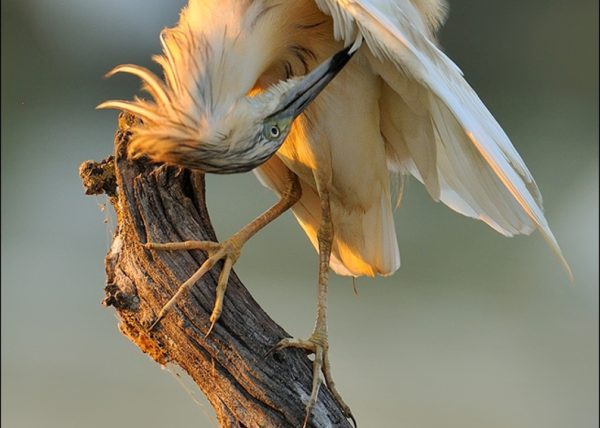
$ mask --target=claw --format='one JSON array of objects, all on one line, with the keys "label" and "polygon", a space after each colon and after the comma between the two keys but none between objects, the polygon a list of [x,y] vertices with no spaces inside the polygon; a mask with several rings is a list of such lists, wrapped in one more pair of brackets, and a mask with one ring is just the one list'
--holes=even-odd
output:
[{"label": "claw", "polygon": [[344,416],[352,420],[353,425],[356,428],[356,422],[349,408],[342,399],[340,395],[337,391],[332,377],[328,355],[328,343],[326,333],[315,331],[308,340],[303,340],[286,338],[282,340],[269,351],[266,355],[278,350],[289,347],[300,348],[315,354],[313,365],[313,373],[311,394],[306,406],[306,413],[302,428],[306,427],[313,409],[318,397],[318,393],[322,383],[321,372],[328,388],[334,399],[341,408]]},{"label": "claw", "polygon": [[161,321],[162,317],[158,316],[152,323],[148,329],[148,333],[149,332],[155,331],[154,330],[159,323]]},{"label": "claw", "polygon": [[211,319],[211,324],[208,330],[205,335],[205,339],[208,338],[208,337],[212,331],[216,323],[216,320],[212,321]]},{"label": "claw", "polygon": [[269,357],[276,352],[280,350],[280,347],[281,341],[280,341],[272,347],[264,354],[263,359],[265,359]]},{"label": "claw", "polygon": [[146,249],[171,251],[178,250],[203,250],[207,252],[209,256],[193,275],[181,285],[175,294],[163,307],[160,311],[156,319],[148,330],[152,331],[182,294],[189,289],[199,280],[215,265],[218,260],[225,259],[222,271],[216,289],[216,297],[213,311],[210,317],[211,324],[207,332],[205,338],[209,335],[213,329],[221,314],[224,296],[231,270],[233,265],[239,256],[239,244],[233,241],[228,240],[222,244],[206,241],[188,241],[169,243],[157,243],[149,242],[142,244]]},{"label": "claw", "polygon": [[352,424],[354,428],[358,428],[357,422],[352,414],[353,413],[350,413],[346,415],[345,414],[346,418],[350,419]]},{"label": "claw", "polygon": [[161,310],[154,321],[152,323],[148,329],[148,333],[154,331],[156,327],[164,317],[167,311],[170,307],[172,304],[173,299],[170,300]]},{"label": "claw", "polygon": [[148,242],[144,243],[140,242],[140,245],[144,248],[148,250],[156,249],[155,244],[152,242]]},{"label": "claw", "polygon": [[302,427],[305,428],[306,428],[307,424],[309,419],[310,413],[307,408],[305,415],[305,416]]}]

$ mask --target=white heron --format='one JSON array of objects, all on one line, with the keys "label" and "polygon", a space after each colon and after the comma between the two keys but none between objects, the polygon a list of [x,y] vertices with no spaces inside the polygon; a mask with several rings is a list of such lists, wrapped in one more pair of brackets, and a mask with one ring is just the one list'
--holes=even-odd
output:
[{"label": "white heron", "polygon": [[138,116],[144,122],[135,129],[129,149],[132,156],[146,156],[155,161],[217,173],[232,173],[253,169],[260,181],[280,196],[281,201],[222,244],[195,241],[146,245],[154,249],[205,249],[210,257],[170,300],[157,317],[157,323],[179,296],[200,279],[218,260],[224,260],[209,332],[219,317],[229,273],[247,239],[286,210],[291,210],[319,253],[318,297],[316,325],[308,340],[284,339],[277,348],[299,347],[315,353],[312,392],[307,404],[307,419],[316,400],[322,374],[329,387],[349,418],[352,414],[334,387],[328,356],[326,302],[329,267],[340,275],[357,276],[391,275],[401,264],[394,225],[391,185],[396,177],[412,175],[422,182],[433,199],[466,216],[482,220],[504,236],[528,234],[537,229],[571,273],[543,214],[541,196],[532,176],[510,140],[464,78],[460,70],[437,46],[435,33],[447,14],[444,0],[189,0],[175,28],[164,30],[161,35],[163,54],[154,58],[163,68],[164,81],[145,68],[125,64],[112,70],[139,76],[153,100],[107,101],[98,107],[125,110]]}]

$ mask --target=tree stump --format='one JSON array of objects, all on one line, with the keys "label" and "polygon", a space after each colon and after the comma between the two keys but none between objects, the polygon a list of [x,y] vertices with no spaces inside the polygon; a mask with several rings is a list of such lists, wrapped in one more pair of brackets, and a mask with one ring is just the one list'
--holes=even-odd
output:
[{"label": "tree stump", "polygon": [[[117,226],[111,247],[105,259],[107,282],[103,304],[114,307],[119,317],[119,331],[159,364],[176,363],[188,373],[211,403],[221,427],[301,427],[305,416],[305,405],[311,392],[312,372],[311,361],[303,350],[289,349],[269,354],[269,350],[282,339],[290,336],[265,313],[253,298],[233,271],[230,277],[221,317],[209,336],[205,336],[210,326],[209,318],[214,303],[216,286],[221,264],[208,273],[182,298],[153,331],[147,331],[150,324],[181,283],[191,276],[207,257],[200,251],[157,251],[145,249],[140,243],[192,240],[217,240],[205,205],[204,178],[202,173],[165,166],[158,166],[142,160],[127,159],[126,150],[131,135],[130,126],[136,118],[122,113],[115,139],[115,155],[99,163],[88,161],[81,165],[80,172],[87,194],[106,193],[116,212]],[[309,421],[309,427],[351,427],[324,384]]]}]

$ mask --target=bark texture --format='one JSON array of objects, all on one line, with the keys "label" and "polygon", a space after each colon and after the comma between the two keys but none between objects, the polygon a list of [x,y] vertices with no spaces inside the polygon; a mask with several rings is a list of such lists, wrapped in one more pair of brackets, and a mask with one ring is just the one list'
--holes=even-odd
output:
[{"label": "bark texture", "polygon": [[[201,251],[150,251],[138,244],[149,241],[168,242],[187,240],[216,240],[205,204],[203,175],[192,171],[153,165],[142,160],[132,161],[125,156],[130,134],[129,128],[134,118],[121,114],[115,141],[115,155],[99,163],[88,161],[81,165],[80,174],[88,194],[107,193],[117,215],[117,230],[105,262],[107,275],[104,304],[115,308],[119,316],[119,330],[144,352],[160,364],[171,362],[178,364],[189,374],[211,403],[221,427],[299,427],[303,424],[305,404],[310,394],[312,378],[311,361],[302,350],[290,349],[266,355],[279,340],[290,336],[264,312],[233,271],[230,277],[221,318],[209,336],[204,337],[210,325],[209,317],[213,307],[220,264],[201,279],[151,333],[147,329],[161,308],[176,291],[181,283],[191,276],[207,256]],[[322,386],[309,425],[316,427],[351,427],[326,388]]]}]

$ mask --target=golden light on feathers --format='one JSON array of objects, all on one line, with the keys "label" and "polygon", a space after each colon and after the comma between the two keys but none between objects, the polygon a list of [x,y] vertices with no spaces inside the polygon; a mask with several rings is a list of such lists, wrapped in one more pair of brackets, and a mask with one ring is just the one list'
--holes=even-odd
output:
[{"label": "golden light on feathers", "polygon": [[[279,154],[285,165],[303,179],[309,191],[318,192],[313,172],[323,163],[336,174],[358,161],[353,170],[372,161],[369,157],[354,160],[350,146],[335,128],[374,119],[371,125],[379,127],[373,136],[357,127],[351,137],[368,147],[371,155],[383,150],[387,165],[377,166],[380,175],[396,171],[414,175],[425,184],[433,197],[461,213],[480,219],[507,236],[529,232],[538,228],[569,270],[542,214],[539,193],[525,165],[504,133],[462,77],[460,71],[436,46],[432,35],[446,14],[446,3],[434,0],[388,2],[316,0],[281,3],[273,1],[240,2],[192,1],[182,12],[179,25],[160,34],[164,54],[153,58],[162,67],[164,80],[138,65],[117,66],[110,74],[124,72],[138,76],[153,100],[113,101],[99,106],[127,110],[141,117],[145,124],[137,129],[130,149],[132,156],[145,155],[157,161],[194,166],[194,152],[199,147],[234,148],[239,141],[253,137],[243,133],[257,124],[252,112],[261,107],[239,101],[253,98],[292,75],[305,74],[343,45],[332,36],[350,43],[359,35],[367,41],[354,64],[347,67],[344,78],[351,88],[356,80],[374,80],[376,84],[354,85],[351,97],[340,93],[347,90],[333,83],[298,121]],[[344,249],[352,248],[357,254],[345,257],[335,251],[332,258],[354,275],[372,274],[372,270],[353,266],[357,257],[370,266],[376,261],[363,259],[366,253],[397,252],[396,244],[363,239],[369,233],[359,215],[355,221],[359,230],[336,236]],[[367,180],[335,181],[335,190],[352,196]],[[372,221],[380,227],[391,220],[388,207],[371,198],[360,203],[365,206],[380,205],[380,219]],[[370,111],[358,114],[355,100],[375,100]],[[309,235],[319,228],[303,215],[297,217]],[[478,156],[471,153],[463,159],[454,150],[464,150],[470,145],[477,147]],[[398,267],[398,262],[374,270],[387,275]],[[490,176],[478,183],[477,170]],[[376,179],[385,187],[389,187],[389,179]],[[320,210],[319,206],[311,206],[304,213]],[[470,123],[479,135],[467,130]],[[388,233],[394,235],[393,225],[388,225]],[[342,207],[348,202],[340,200],[335,202]],[[360,248],[365,242],[374,249]]]},{"label": "golden light on feathers", "polygon": [[[223,247],[234,254],[251,235],[289,207],[319,253],[319,301],[316,327],[308,341],[287,340],[283,346],[301,347],[316,352],[315,365],[331,381],[327,358],[325,308],[328,269],[349,276],[391,275],[401,265],[394,223],[391,188],[398,174],[411,175],[422,182],[431,196],[461,214],[484,221],[500,234],[511,236],[539,230],[571,276],[571,272],[544,217],[541,195],[531,174],[504,131],[465,80],[459,68],[438,48],[434,33],[447,14],[444,0],[316,0],[278,1],[190,0],[176,27],[161,33],[163,55],[154,58],[163,69],[164,80],[142,67],[131,65],[117,67],[112,73],[125,72],[139,77],[153,100],[109,101],[99,107],[127,110],[140,117],[144,123],[135,129],[131,152],[161,161],[211,172],[237,172],[253,168],[259,180],[283,199],[263,217],[250,224]],[[319,384],[316,380],[307,408],[312,408]],[[346,65],[336,60],[338,50],[347,62],[351,51],[355,57]],[[335,67],[336,79],[328,71],[327,66]]]}]

